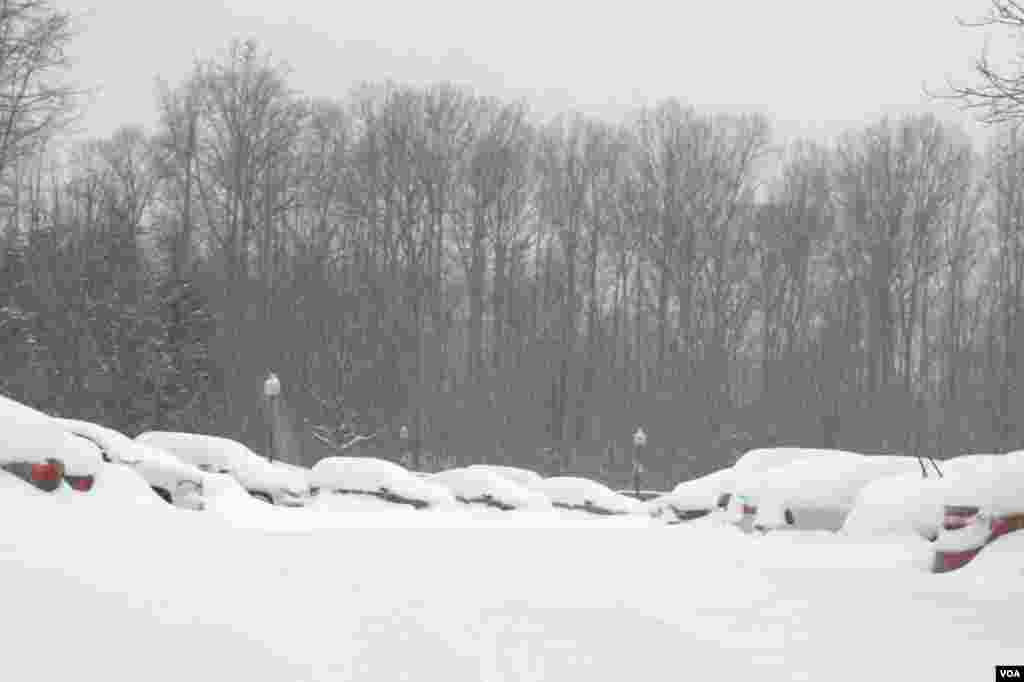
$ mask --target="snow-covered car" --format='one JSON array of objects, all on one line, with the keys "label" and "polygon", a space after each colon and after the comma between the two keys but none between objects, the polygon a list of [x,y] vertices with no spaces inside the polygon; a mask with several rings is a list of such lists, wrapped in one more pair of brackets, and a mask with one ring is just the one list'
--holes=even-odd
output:
[{"label": "snow-covered car", "polygon": [[451,469],[431,475],[427,480],[440,485],[450,490],[458,502],[471,507],[485,508],[503,511],[551,511],[551,501],[542,494],[521,485],[487,468],[470,467]]},{"label": "snow-covered car", "polygon": [[921,469],[917,458],[898,456],[869,456],[843,451],[819,451],[813,456],[793,460],[789,463],[738,475],[733,482],[734,494],[724,518],[745,530],[766,531],[784,529],[839,531],[856,502],[859,492],[873,481],[887,476],[908,475]]},{"label": "snow-covered car", "polygon": [[671,524],[694,520],[709,515],[717,509],[722,490],[729,487],[733,473],[731,468],[725,468],[695,479],[678,483],[671,492],[651,499],[647,503],[649,511],[653,517],[661,519]]},{"label": "snow-covered car", "polygon": [[1011,532],[1004,533],[989,539],[985,544],[965,566],[956,571],[968,575],[991,577],[1001,581],[1004,577],[1018,581],[1024,576],[1024,533],[1019,530]]},{"label": "snow-covered car", "polygon": [[950,473],[935,488],[943,503],[943,521],[934,545],[935,553],[933,568],[934,572],[945,572],[959,568],[968,563],[990,543],[1002,536],[1024,529],[1024,459],[996,455],[993,459],[971,461],[968,467],[951,467]]},{"label": "snow-covered car", "polygon": [[102,451],[104,461],[121,464],[135,470],[150,486],[159,497],[170,504],[189,509],[201,509],[203,505],[203,473],[197,468],[160,449],[132,439],[118,431],[90,422],[79,420],[55,418],[55,422],[70,433],[93,443]]},{"label": "snow-covered car", "polygon": [[87,492],[92,489],[96,476],[103,464],[102,454],[96,446],[87,440],[74,436],[56,425],[48,415],[0,395],[0,433],[4,434],[0,447],[0,469],[43,491],[54,492],[64,484],[79,492]]},{"label": "snow-covered car", "polygon": [[[994,501],[992,493],[1006,466],[1016,469],[1022,468],[1023,459],[1005,455],[972,455],[960,456],[938,463],[942,476],[932,474],[925,478],[919,469],[916,473],[884,477],[870,483],[861,490],[854,506],[844,523],[843,532],[849,535],[869,536],[876,535],[916,535],[931,541],[937,540],[945,520],[946,505],[983,508]],[[1004,491],[1007,495],[1020,497],[1019,490],[1012,488]],[[952,516],[967,515],[966,510],[961,514],[954,510]]]},{"label": "snow-covered car", "polygon": [[235,478],[250,495],[271,504],[293,507],[303,506],[307,501],[306,482],[293,473],[256,454],[243,444],[223,437],[177,432],[149,431],[136,437],[136,441],[165,451],[204,472],[211,473],[228,474]]},{"label": "snow-covered car", "polygon": [[613,516],[635,515],[640,516],[649,516],[646,506],[641,502],[616,492],[601,483],[580,477],[560,476],[545,479],[535,485],[531,489],[546,496],[555,508],[576,517]]},{"label": "snow-covered car", "polygon": [[282,461],[276,460],[269,463],[275,468],[280,470],[286,475],[290,477],[293,482],[293,487],[301,492],[302,497],[308,500],[312,495],[312,472],[310,468],[292,464]]},{"label": "snow-covered car", "polygon": [[496,474],[519,485],[530,489],[545,478],[533,470],[518,467],[503,465],[474,464],[465,468],[475,471],[484,471]]},{"label": "snow-covered car", "polygon": [[759,472],[786,465],[798,460],[816,457],[823,452],[832,452],[805,448],[785,447],[761,448],[753,449],[745,453],[729,468],[730,474],[721,476],[714,481],[719,488],[719,493],[716,502],[716,508],[724,511],[728,509],[731,503],[735,485],[744,477],[754,475]]},{"label": "snow-covered car", "polygon": [[453,508],[457,505],[454,495],[446,488],[428,479],[422,478],[393,462],[377,458],[365,457],[334,456],[322,459],[313,466],[311,476],[315,506],[327,509],[352,510],[392,509],[399,508],[422,510]]}]

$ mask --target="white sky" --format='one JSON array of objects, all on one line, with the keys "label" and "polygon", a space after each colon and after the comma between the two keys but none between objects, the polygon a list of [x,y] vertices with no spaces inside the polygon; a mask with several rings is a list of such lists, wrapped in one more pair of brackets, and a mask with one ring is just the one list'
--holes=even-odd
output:
[{"label": "white sky", "polygon": [[294,69],[293,86],[309,95],[342,96],[355,81],[390,79],[417,83],[450,80],[471,86],[480,94],[527,98],[536,112],[548,116],[571,108],[615,119],[634,106],[675,95],[705,111],[761,111],[773,117],[779,138],[806,135],[822,139],[888,114],[927,110],[961,124],[979,141],[987,135],[984,129],[950,103],[929,101],[922,87],[941,88],[946,77],[968,78],[970,61],[985,43],[986,30],[958,27],[954,17],[976,17],[986,10],[989,0],[736,0],[732,2],[632,0],[615,6],[571,0],[507,0],[500,2],[449,0],[334,0],[56,0],[59,6],[80,15],[83,31],[70,50],[78,61],[73,75],[81,85],[100,88],[82,123],[89,135],[105,135],[125,123],[154,124],[154,77],[181,81],[195,57],[215,56],[234,37],[253,37]]}]

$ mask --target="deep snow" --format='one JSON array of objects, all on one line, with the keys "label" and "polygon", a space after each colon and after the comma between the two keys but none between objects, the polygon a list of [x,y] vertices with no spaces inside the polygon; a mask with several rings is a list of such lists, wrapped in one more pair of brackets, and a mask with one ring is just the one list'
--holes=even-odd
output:
[{"label": "deep snow", "polygon": [[[0,620],[3,680],[205,681],[408,680],[484,681],[669,679],[853,680],[913,678],[956,681],[992,679],[994,664],[1021,662],[1020,614],[1024,608],[1024,580],[1008,578],[1005,548],[997,571],[965,570],[937,576],[926,573],[929,545],[913,538],[856,539],[825,533],[779,533],[757,538],[706,520],[678,526],[618,527],[612,523],[538,523],[533,527],[454,521],[454,513],[348,513],[270,508],[240,494],[206,512],[191,512],[145,501],[147,488],[129,483],[130,470],[121,469],[92,495],[42,494],[9,477],[0,476],[0,582],[5,588]],[[233,480],[221,476],[223,491],[242,492]]]}]

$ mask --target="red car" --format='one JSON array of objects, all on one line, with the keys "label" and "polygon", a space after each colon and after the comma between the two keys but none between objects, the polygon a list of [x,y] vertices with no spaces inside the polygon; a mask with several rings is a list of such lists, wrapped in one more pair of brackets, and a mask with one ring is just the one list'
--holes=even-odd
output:
[{"label": "red car", "polygon": [[1024,511],[1005,514],[985,514],[976,506],[954,505],[945,505],[942,529],[936,542],[936,550],[933,565],[933,572],[939,573],[954,570],[967,564],[987,545],[997,538],[1012,532],[1024,529]]}]

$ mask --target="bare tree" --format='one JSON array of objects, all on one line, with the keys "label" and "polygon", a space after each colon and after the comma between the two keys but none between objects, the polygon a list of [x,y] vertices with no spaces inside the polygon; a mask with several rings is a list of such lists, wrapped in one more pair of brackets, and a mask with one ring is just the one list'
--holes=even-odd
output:
[{"label": "bare tree", "polygon": [[69,122],[80,92],[62,78],[71,63],[65,52],[73,37],[70,14],[56,10],[50,0],[4,0],[0,5],[0,174],[17,161],[41,149],[40,144],[55,131]]},{"label": "bare tree", "polygon": [[[933,96],[961,101],[967,108],[980,111],[986,123],[995,123],[1018,120],[1024,115],[1024,75],[1019,57],[1005,66],[995,62],[986,47],[974,61],[972,67],[977,84],[965,85],[949,82],[947,93],[939,93]],[[973,27],[986,27],[997,26],[1011,29],[1019,33],[1024,31],[1024,4],[1018,0],[990,0],[991,5],[988,12],[980,18],[972,20],[957,19],[962,26]]]}]

